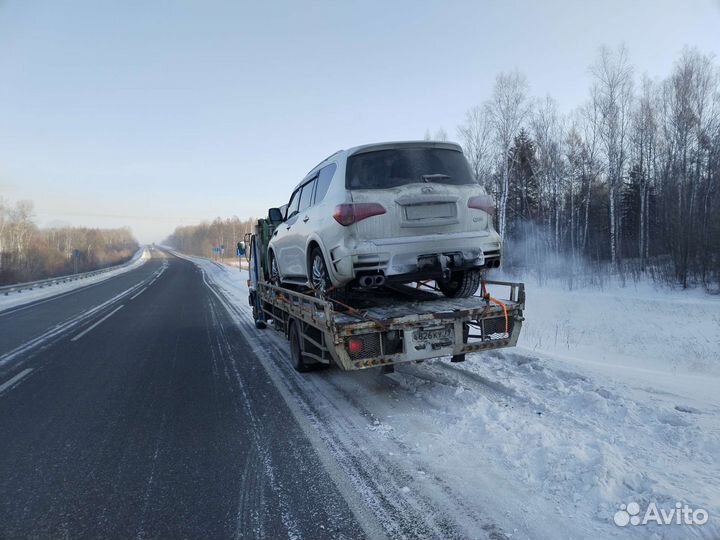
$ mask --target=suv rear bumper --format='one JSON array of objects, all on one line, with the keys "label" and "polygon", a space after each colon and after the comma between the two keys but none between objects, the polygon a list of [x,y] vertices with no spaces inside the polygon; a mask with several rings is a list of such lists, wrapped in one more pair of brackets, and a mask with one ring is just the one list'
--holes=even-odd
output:
[{"label": "suv rear bumper", "polygon": [[[331,260],[336,284],[343,284],[363,274],[383,274],[391,281],[405,281],[408,276],[431,279],[442,270],[443,265],[450,269],[484,268],[488,260],[500,260],[500,236],[493,230],[479,232],[468,232],[388,238],[357,242],[355,246],[340,245],[331,250]],[[424,267],[419,267],[417,260],[422,257],[427,257]],[[431,258],[444,255],[441,261],[438,257],[436,265]]]}]

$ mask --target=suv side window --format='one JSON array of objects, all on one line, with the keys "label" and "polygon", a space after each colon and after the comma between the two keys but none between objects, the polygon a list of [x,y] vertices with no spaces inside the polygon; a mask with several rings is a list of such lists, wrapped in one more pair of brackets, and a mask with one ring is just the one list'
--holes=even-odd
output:
[{"label": "suv side window", "polygon": [[314,203],[317,204],[323,200],[329,188],[333,176],[337,167],[336,163],[332,163],[322,168],[319,172]]},{"label": "suv side window", "polygon": [[298,208],[300,197],[300,188],[298,190],[294,192],[289,203],[287,207],[286,221],[291,219],[298,214]]},{"label": "suv side window", "polygon": [[313,194],[317,179],[318,178],[314,178],[303,186],[299,204],[298,212],[302,212],[311,206],[312,206]]}]

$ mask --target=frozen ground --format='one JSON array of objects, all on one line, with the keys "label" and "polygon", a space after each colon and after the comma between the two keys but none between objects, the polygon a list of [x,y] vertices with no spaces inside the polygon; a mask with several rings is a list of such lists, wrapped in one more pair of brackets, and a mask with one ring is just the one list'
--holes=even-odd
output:
[{"label": "frozen ground", "polygon": [[20,292],[12,292],[7,295],[0,294],[0,311],[60,294],[66,293],[110,278],[138,267],[145,263],[150,257],[148,250],[144,248],[140,248],[133,256],[131,260],[108,271],[88,278],[62,283],[55,284],[41,288],[37,288],[30,290],[25,289]]},{"label": "frozen ground", "polygon": [[[399,366],[394,375],[384,376],[374,371],[343,373],[335,369],[301,375],[290,369],[286,344],[274,331],[255,331],[247,306],[246,272],[194,257],[212,288],[226,301],[258,357],[299,415],[309,420],[314,431],[386,534],[393,537],[569,538],[720,538],[720,357],[720,299],[693,292],[655,290],[651,287],[573,291],[528,285],[526,318],[519,348],[470,356],[464,364],[452,364],[445,360]],[[639,503],[643,513],[649,502],[669,512],[679,502],[709,511],[710,519],[704,526],[614,525],[613,518],[621,504]]]}]

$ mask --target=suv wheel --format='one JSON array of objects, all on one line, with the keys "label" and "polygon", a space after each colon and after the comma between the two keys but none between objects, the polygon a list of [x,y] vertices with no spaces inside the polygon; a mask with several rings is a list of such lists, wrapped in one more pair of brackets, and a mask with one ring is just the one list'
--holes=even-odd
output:
[{"label": "suv wheel", "polygon": [[453,272],[449,281],[445,282],[439,281],[437,283],[438,287],[445,296],[451,298],[465,298],[473,296],[479,287],[481,279],[481,272],[477,270],[466,270]]},{"label": "suv wheel", "polygon": [[273,252],[271,250],[269,253],[269,261],[270,273],[269,280],[273,285],[280,286],[280,276],[278,267],[276,259]]},{"label": "suv wheel", "polygon": [[325,261],[321,251],[317,246],[311,251],[310,262],[310,281],[315,291],[316,295],[321,298],[329,298],[339,300],[345,297],[345,287],[333,288],[330,292],[325,292],[333,287],[329,275]]}]

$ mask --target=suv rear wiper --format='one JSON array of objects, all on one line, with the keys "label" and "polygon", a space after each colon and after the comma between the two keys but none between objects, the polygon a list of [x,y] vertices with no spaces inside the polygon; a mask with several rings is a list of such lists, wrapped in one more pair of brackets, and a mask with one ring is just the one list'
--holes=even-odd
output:
[{"label": "suv rear wiper", "polygon": [[423,181],[427,183],[432,182],[442,182],[447,181],[453,179],[449,175],[437,173],[439,174],[429,174],[421,175]]}]

